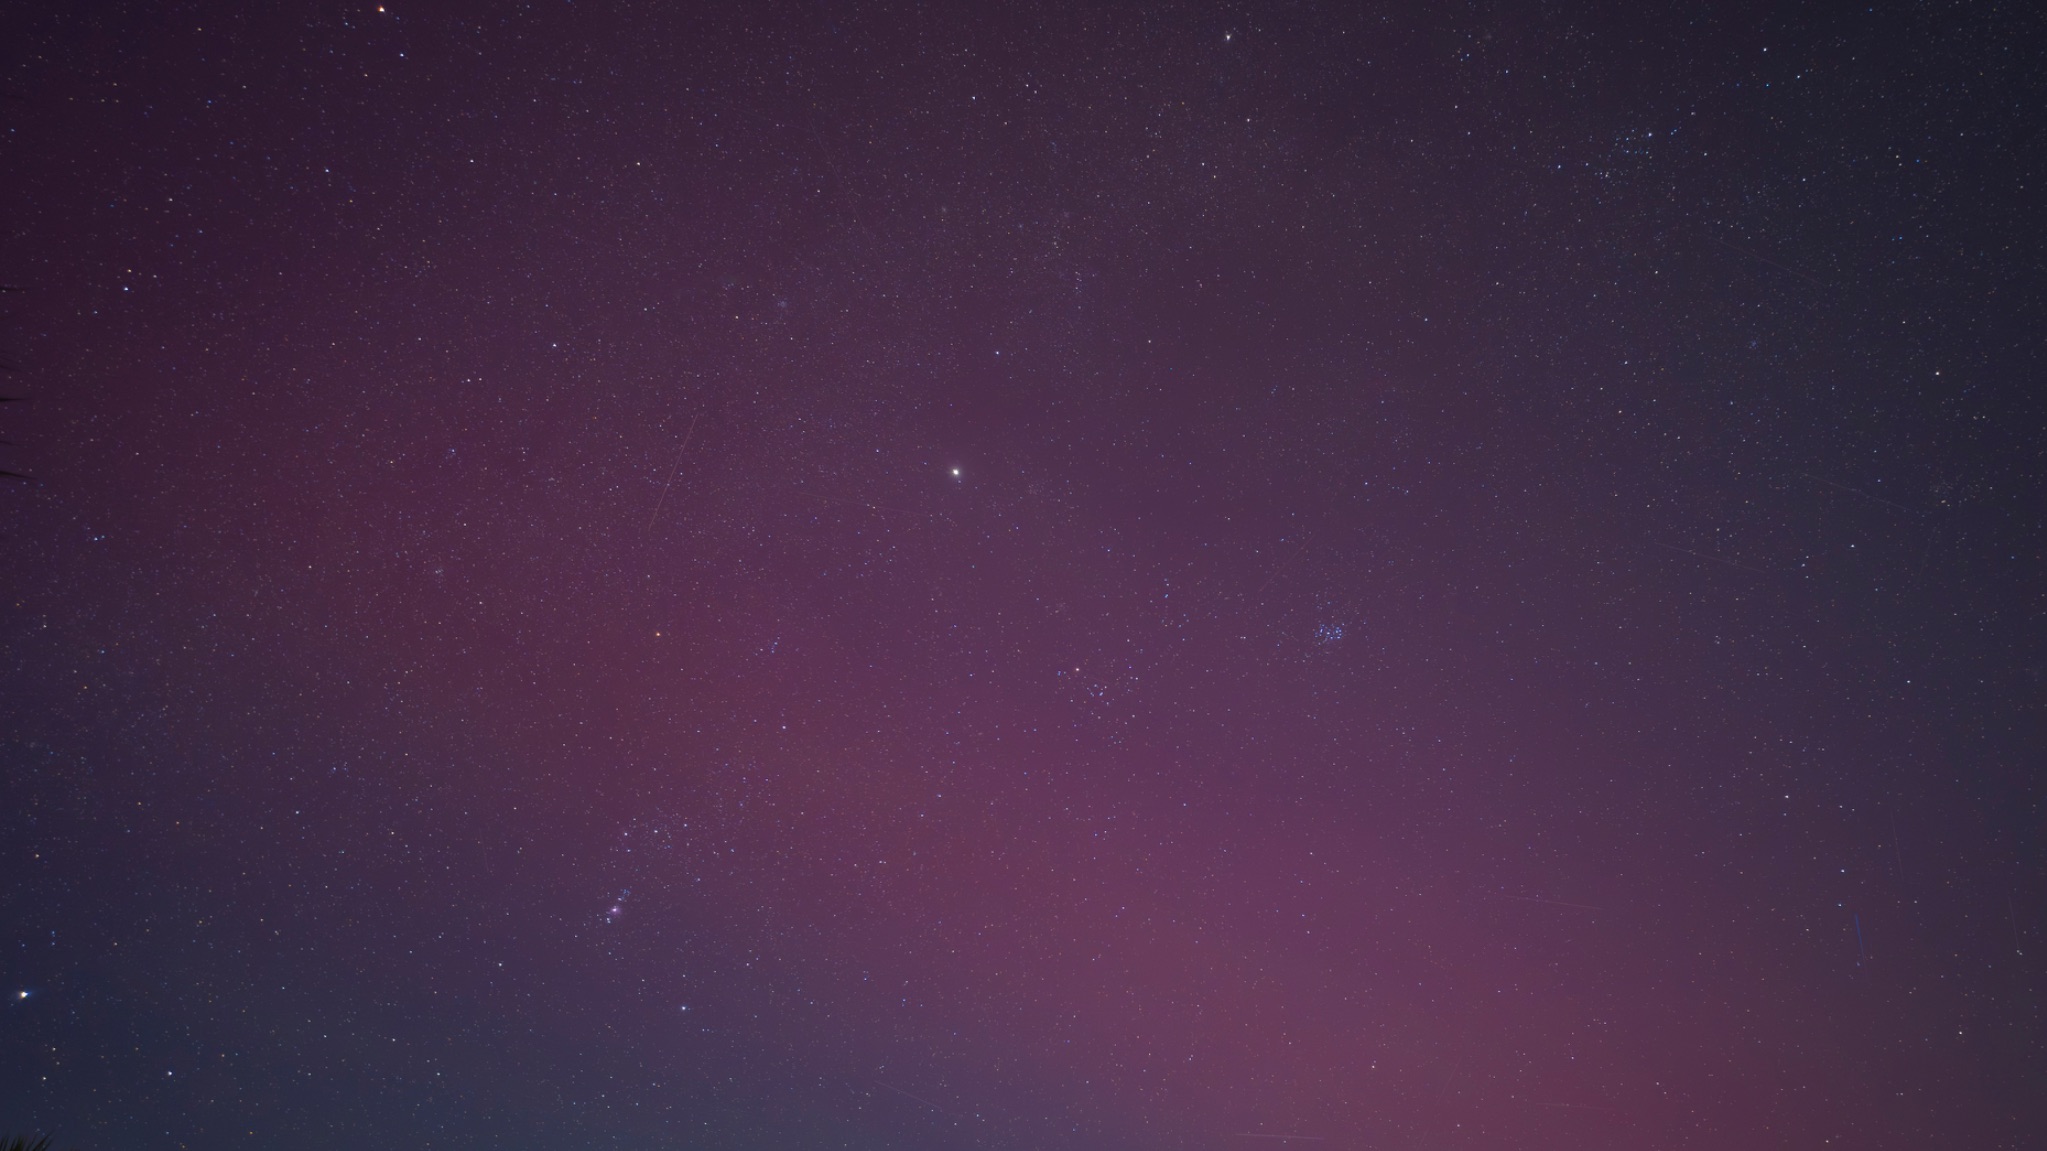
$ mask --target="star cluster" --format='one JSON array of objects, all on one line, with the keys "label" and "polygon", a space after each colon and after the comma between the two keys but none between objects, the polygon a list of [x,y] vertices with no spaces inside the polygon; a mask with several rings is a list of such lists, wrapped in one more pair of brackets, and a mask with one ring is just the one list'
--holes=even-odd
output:
[{"label": "star cluster", "polygon": [[2015,9],[1722,7],[634,5],[89,6],[0,15],[0,200],[10,391],[0,515],[10,570],[0,620],[0,1123],[88,1147],[1075,1148],[2014,1147],[2043,1140],[2042,483],[2042,28]]}]

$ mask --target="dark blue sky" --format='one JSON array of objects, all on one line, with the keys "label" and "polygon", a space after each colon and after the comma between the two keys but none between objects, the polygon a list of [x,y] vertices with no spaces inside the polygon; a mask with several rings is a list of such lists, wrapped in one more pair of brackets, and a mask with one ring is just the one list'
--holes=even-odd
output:
[{"label": "dark blue sky", "polygon": [[1814,1148],[2026,1148],[2043,1142],[2042,847],[2043,44],[2039,15],[1986,6],[684,6],[553,4],[296,6],[84,5],[0,15],[0,256],[7,377],[0,520],[8,560],[0,624],[0,1130],[47,1130],[87,1151],[172,1147],[1055,1148]]}]

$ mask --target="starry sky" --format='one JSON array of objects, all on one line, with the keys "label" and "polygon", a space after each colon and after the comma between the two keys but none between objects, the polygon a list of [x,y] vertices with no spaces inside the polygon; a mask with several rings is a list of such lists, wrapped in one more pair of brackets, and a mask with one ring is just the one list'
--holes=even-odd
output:
[{"label": "starry sky", "polygon": [[2047,22],[2027,5],[524,3],[18,5],[0,17],[0,270],[4,467],[33,478],[0,486],[0,1125],[84,1148],[324,1148],[1389,1149],[2020,1148],[2047,1142],[2047,814],[2043,802]]}]

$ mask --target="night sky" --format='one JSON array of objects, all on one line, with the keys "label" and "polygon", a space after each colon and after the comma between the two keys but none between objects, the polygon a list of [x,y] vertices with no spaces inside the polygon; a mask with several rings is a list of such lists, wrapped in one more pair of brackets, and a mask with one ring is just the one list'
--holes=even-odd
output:
[{"label": "night sky", "polygon": [[2029,5],[1040,5],[392,3],[18,5],[0,18],[0,282],[2,437],[0,510],[0,1132],[47,1131],[87,1151],[157,1148],[1562,1149],[2047,1147],[2047,19]]}]

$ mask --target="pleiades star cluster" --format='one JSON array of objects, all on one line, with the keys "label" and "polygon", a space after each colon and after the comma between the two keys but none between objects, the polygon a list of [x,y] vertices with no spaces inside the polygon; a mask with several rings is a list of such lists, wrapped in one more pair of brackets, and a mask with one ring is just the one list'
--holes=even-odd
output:
[{"label": "pleiades star cluster", "polygon": [[0,283],[0,439],[0,583],[0,1129],[85,1150],[408,1148],[1573,1151],[2014,1148],[2045,1146],[2047,507],[2047,21],[2029,4],[715,4],[711,3],[15,4],[0,15]]}]

